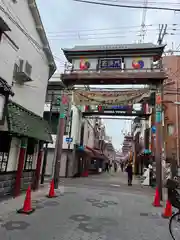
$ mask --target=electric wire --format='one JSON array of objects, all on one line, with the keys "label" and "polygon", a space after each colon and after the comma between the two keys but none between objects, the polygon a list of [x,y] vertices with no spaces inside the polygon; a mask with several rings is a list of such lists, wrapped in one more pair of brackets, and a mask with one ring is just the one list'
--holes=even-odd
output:
[{"label": "electric wire", "polygon": [[[137,9],[142,9],[145,7],[141,6],[129,5],[117,4],[105,3],[101,1],[101,2],[92,1],[78,0],[73,0],[73,1],[81,3],[91,4],[91,5],[95,4],[93,5],[98,5],[112,7],[126,8]],[[152,10],[159,10],[170,11],[179,12],[180,10],[179,8],[175,8],[163,7],[147,6],[146,8]]]}]

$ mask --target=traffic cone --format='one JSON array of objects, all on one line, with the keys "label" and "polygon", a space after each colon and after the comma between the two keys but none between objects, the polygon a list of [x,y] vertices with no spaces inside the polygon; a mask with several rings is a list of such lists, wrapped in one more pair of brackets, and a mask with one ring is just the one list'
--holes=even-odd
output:
[{"label": "traffic cone", "polygon": [[170,218],[172,215],[172,206],[169,200],[167,200],[166,205],[166,206],[162,215],[163,218]]},{"label": "traffic cone", "polygon": [[29,186],[26,192],[26,196],[24,202],[23,208],[17,211],[17,213],[24,214],[30,214],[36,210],[33,208],[32,209],[31,198],[31,187]]},{"label": "traffic cone", "polygon": [[50,184],[50,188],[49,193],[47,196],[49,198],[54,198],[58,196],[55,195],[54,184],[54,180],[52,180]]},{"label": "traffic cone", "polygon": [[155,207],[161,207],[160,200],[159,192],[158,188],[156,188],[155,197],[154,198],[154,202],[151,204]]}]

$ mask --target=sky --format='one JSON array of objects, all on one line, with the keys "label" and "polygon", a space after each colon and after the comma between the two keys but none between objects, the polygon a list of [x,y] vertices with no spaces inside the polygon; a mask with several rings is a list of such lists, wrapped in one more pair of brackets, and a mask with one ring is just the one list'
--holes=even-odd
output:
[{"label": "sky", "polygon": [[[61,50],[61,48],[70,48],[76,46],[74,45],[121,44],[134,43],[142,40],[141,33],[141,26],[143,15],[143,9],[133,9],[93,5],[76,2],[72,0],[53,0],[49,1],[45,0],[36,0],[39,8],[40,13],[50,44],[59,72],[63,70],[65,59]],[[163,42],[167,44],[167,50],[173,48],[173,50],[180,48],[178,39],[180,34],[180,12],[156,10],[148,10],[145,19],[146,28],[145,26],[146,34],[143,42],[150,42],[157,43],[159,24],[168,24],[167,33]],[[131,127],[131,121],[117,120],[104,120],[106,127],[106,131],[112,138],[113,144],[116,149],[119,149],[123,141],[124,134],[124,130],[130,131]],[[166,5],[167,0],[157,0],[154,6],[176,7],[180,9],[180,1],[171,0]],[[116,0],[115,3],[126,3],[126,6],[134,1],[139,2],[142,7],[143,0],[120,0],[122,1]],[[112,2],[112,0],[102,0],[102,2]],[[152,6],[152,0],[148,4]],[[178,3],[179,5],[175,6],[174,3]]]}]

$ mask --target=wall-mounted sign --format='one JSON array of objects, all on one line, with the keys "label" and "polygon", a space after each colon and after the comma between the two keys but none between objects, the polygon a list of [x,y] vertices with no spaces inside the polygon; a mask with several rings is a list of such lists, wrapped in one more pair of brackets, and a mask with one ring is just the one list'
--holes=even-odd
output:
[{"label": "wall-mounted sign", "polygon": [[156,126],[152,126],[151,129],[153,134],[157,133],[156,132]]},{"label": "wall-mounted sign", "polygon": [[162,120],[162,116],[161,112],[156,112],[156,123],[160,123]]},{"label": "wall-mounted sign", "polygon": [[122,106],[124,105],[110,106],[103,106],[99,105],[98,104],[97,109],[100,113],[101,110],[101,112],[108,111],[132,111],[133,109],[133,105],[128,105]]},{"label": "wall-mounted sign", "polygon": [[105,59],[100,59],[99,64],[99,68],[102,70],[109,70],[118,69],[122,69],[122,59],[120,58],[109,58]]},{"label": "wall-mounted sign", "polygon": [[[116,105],[118,106],[113,106],[109,109],[113,110],[111,109],[122,111],[132,111],[133,107],[132,105],[125,105],[127,106],[120,105]],[[107,110],[110,108],[106,109]]]},{"label": "wall-mounted sign", "polygon": [[73,138],[67,137],[65,138],[67,139],[65,139],[67,143],[72,143],[73,142]]},{"label": "wall-mounted sign", "polygon": [[[125,114],[125,115],[129,114],[130,115],[137,115],[144,114],[140,111],[125,111],[113,109],[106,109],[101,112],[104,113],[115,115],[119,115],[117,114],[121,115]],[[94,113],[98,112],[99,114],[99,111],[94,111]]]}]

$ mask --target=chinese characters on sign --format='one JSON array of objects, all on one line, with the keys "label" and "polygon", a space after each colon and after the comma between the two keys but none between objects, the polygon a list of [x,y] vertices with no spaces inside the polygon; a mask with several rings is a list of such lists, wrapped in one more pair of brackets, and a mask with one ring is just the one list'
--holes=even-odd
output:
[{"label": "chinese characters on sign", "polygon": [[119,69],[122,69],[122,61],[123,60],[119,59],[115,58],[117,59],[101,59],[99,65],[99,67],[103,70]]}]

